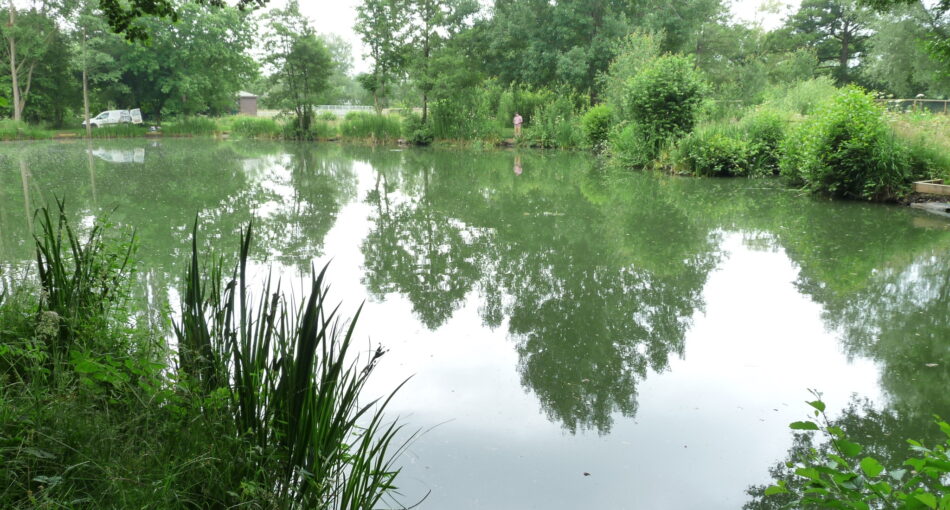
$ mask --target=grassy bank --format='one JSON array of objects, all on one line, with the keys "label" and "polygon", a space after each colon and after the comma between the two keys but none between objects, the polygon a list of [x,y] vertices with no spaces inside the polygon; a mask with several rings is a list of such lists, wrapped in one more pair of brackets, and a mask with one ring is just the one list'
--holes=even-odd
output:
[{"label": "grassy bank", "polygon": [[[166,121],[157,133],[136,125],[93,129],[93,137],[186,136],[273,140],[346,141],[365,143],[487,147],[508,146],[591,150],[615,167],[711,177],[751,177],[782,176],[790,186],[847,199],[894,201],[908,196],[913,180],[940,178],[950,180],[950,121],[945,114],[887,112],[870,93],[853,87],[837,88],[829,79],[819,78],[769,90],[760,104],[749,106],[711,99],[705,79],[687,56],[665,55],[643,60],[634,71],[612,71],[607,82],[622,81],[628,85],[604,96],[604,102],[591,106],[590,97],[547,89],[533,91],[515,85],[504,88],[492,82],[467,94],[434,100],[426,123],[416,114],[384,115],[354,111],[341,118],[326,113],[302,123],[296,119],[236,116],[217,118],[194,117]],[[8,122],[0,124],[0,139],[54,138],[58,132]],[[515,138],[510,120],[516,111],[525,119],[523,133]],[[84,136],[84,130],[71,130],[70,136]]]},{"label": "grassy bank", "polygon": [[[0,508],[101,507],[130,508],[374,508],[382,498],[391,496],[398,470],[393,463],[405,444],[395,440],[401,426],[383,419],[387,400],[368,401],[361,393],[382,351],[360,359],[351,350],[357,316],[346,321],[327,300],[324,273],[312,277],[310,294],[298,307],[269,282],[254,292],[262,301],[252,301],[245,268],[252,237],[250,227],[242,233],[240,257],[231,269],[198,254],[196,240],[181,291],[182,299],[173,322],[166,312],[148,309],[133,302],[135,238],[120,238],[97,223],[81,238],[66,222],[61,210],[40,212],[37,277],[0,290],[0,448],[4,461],[0,466]],[[176,349],[164,341],[173,329]]]}]

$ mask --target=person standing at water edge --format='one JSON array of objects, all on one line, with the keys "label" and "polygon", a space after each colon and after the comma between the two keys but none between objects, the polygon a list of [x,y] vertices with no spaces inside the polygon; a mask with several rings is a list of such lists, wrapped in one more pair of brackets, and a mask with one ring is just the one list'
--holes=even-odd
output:
[{"label": "person standing at water edge", "polygon": [[521,130],[523,119],[521,115],[516,111],[513,119],[514,129],[514,133],[516,137],[521,136]]}]

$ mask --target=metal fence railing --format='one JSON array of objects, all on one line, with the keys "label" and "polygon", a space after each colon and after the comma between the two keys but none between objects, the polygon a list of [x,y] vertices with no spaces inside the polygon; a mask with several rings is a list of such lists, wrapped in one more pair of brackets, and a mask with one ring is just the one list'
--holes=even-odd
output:
[{"label": "metal fence railing", "polygon": [[882,99],[881,101],[889,111],[902,112],[919,112],[928,111],[932,113],[950,113],[950,100],[926,99]]}]

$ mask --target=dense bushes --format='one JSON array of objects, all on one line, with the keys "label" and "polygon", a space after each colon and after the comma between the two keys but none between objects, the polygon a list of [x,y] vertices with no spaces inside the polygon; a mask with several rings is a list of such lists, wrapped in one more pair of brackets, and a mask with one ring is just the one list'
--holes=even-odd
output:
[{"label": "dense bushes", "polygon": [[475,89],[466,91],[461,91],[451,97],[447,97],[434,101],[431,105],[430,116],[431,128],[433,136],[440,139],[453,140],[487,140],[494,141],[500,138],[498,125],[491,106],[491,99],[484,90]]},{"label": "dense bushes", "polygon": [[879,200],[893,199],[906,189],[911,173],[910,159],[906,149],[899,143],[885,120],[884,111],[869,94],[855,87],[847,87],[839,91],[832,100],[818,109],[815,114],[793,131],[786,141],[780,165],[782,174],[794,183],[803,185],[812,191],[821,192],[844,198]]},{"label": "dense bushes", "polygon": [[214,257],[206,267],[199,259],[197,239],[182,283],[181,306],[176,312],[174,350],[165,344],[171,312],[137,310],[133,303],[135,279],[128,262],[134,241],[117,243],[94,221],[89,239],[79,239],[69,227],[61,208],[58,215],[39,214],[39,283],[20,281],[0,291],[0,482],[1,508],[72,508],[104,505],[119,508],[377,508],[381,497],[391,492],[398,472],[392,462],[404,446],[394,439],[400,425],[382,419],[388,399],[369,402],[359,395],[383,353],[380,349],[362,357],[351,350],[355,320],[347,321],[327,304],[323,273],[312,278],[310,295],[299,308],[274,285],[267,283],[255,294],[266,298],[254,304],[245,273],[251,241],[249,228],[241,238],[240,256],[230,272]]},{"label": "dense bushes", "polygon": [[707,85],[701,75],[694,67],[692,59],[677,55],[667,55],[651,61],[636,75],[626,83],[625,108],[630,116],[628,120],[639,123],[651,137],[662,140],[691,131],[707,90]]},{"label": "dense bushes", "polygon": [[423,146],[431,144],[434,138],[431,130],[428,125],[423,123],[421,116],[414,114],[409,114],[404,119],[402,123],[402,135],[410,143]]},{"label": "dense bushes", "polygon": [[698,130],[681,140],[674,152],[674,159],[681,170],[694,175],[717,177],[736,176],[742,176],[750,174],[752,169],[750,144],[742,137],[740,131],[734,126],[726,126],[713,125]]},{"label": "dense bushes", "polygon": [[607,104],[600,104],[589,109],[581,118],[581,126],[584,139],[587,145],[597,150],[602,149],[608,138],[613,121],[613,108]]},{"label": "dense bushes", "polygon": [[[666,55],[647,62],[637,74],[626,83],[623,112],[630,117],[622,120],[630,122],[611,138],[611,150],[615,161],[626,166],[641,167],[657,159],[665,147],[678,136],[683,136],[692,130],[708,87],[701,75],[694,68],[691,58],[675,55]],[[634,141],[634,135],[642,139]]]},{"label": "dense bushes", "polygon": [[526,127],[524,133],[524,142],[532,146],[546,148],[572,148],[581,144],[580,132],[577,120],[576,109],[576,103],[582,100],[569,94],[560,94],[556,98],[544,105],[536,112],[533,123]]}]

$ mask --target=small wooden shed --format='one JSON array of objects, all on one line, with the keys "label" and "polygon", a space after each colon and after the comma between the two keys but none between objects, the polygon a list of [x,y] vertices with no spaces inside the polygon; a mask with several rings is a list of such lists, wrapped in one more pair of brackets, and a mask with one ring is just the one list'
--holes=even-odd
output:
[{"label": "small wooden shed", "polygon": [[239,109],[238,113],[243,115],[256,116],[257,114],[257,106],[258,96],[249,92],[243,91],[238,92],[238,103]]}]

